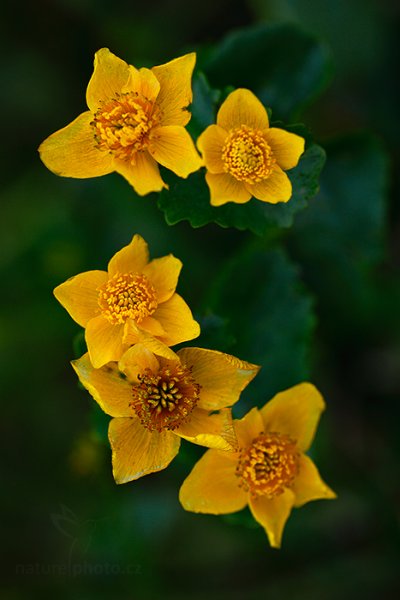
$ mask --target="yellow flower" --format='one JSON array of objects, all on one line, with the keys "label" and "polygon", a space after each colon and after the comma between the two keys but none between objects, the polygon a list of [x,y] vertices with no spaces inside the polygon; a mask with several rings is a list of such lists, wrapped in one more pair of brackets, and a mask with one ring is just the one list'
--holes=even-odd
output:
[{"label": "yellow flower", "polygon": [[39,148],[42,161],[52,171],[60,176],[80,178],[96,177],[116,171],[125,177],[139,195],[143,195],[166,187],[160,175],[158,163],[185,178],[191,173],[199,169],[202,164],[189,134],[184,127],[189,121],[191,116],[187,109],[192,100],[191,78],[196,58],[195,53],[191,53],[151,69],[144,68],[138,69],[115,56],[106,47],[95,53],[94,71],[87,88],[86,99],[89,110],[78,116],[74,121],[45,140]]},{"label": "yellow flower", "polygon": [[237,89],[228,96],[218,111],[216,125],[211,125],[200,135],[197,144],[202,154],[207,171],[206,180],[210,190],[212,205],[219,206],[231,201],[240,204],[248,202],[252,196],[260,200],[271,203],[286,202],[291,198],[292,192],[291,182],[284,171],[296,166],[304,149],[304,138],[278,128],[270,128],[268,116],[264,107],[252,92],[246,89]]},{"label": "yellow flower", "polygon": [[123,353],[133,344],[140,342],[144,343],[156,353],[168,357],[175,357],[174,352],[169,347],[184,341],[193,339],[199,335],[200,329],[185,301],[175,291],[182,264],[180,260],[171,255],[149,261],[148,245],[141,236],[135,235],[130,244],[123,248],[113,256],[108,265],[108,272],[97,270],[81,273],[69,279],[54,290],[55,296],[78,324],[85,328],[85,337],[90,358],[94,367],[98,368],[111,361],[119,360]]},{"label": "yellow flower", "polygon": [[112,449],[113,474],[117,483],[124,483],[165,468],[178,453],[181,438],[209,447],[230,450],[236,443],[232,426],[231,411],[227,408],[237,401],[241,392],[257,373],[260,367],[240,360],[232,356],[215,351],[198,348],[183,348],[171,359],[157,357],[140,343],[129,349],[118,363],[110,363],[99,369],[93,369],[87,354],[72,364],[80,380],[105,412],[113,417],[109,427],[109,438]]},{"label": "yellow flower", "polygon": [[203,513],[226,514],[241,510],[248,504],[254,517],[265,529],[272,547],[279,548],[285,524],[293,507],[299,507],[312,500],[336,498],[335,494],[322,480],[312,460],[304,454],[311,445],[320,416],[325,407],[324,401],[315,387],[308,383],[302,383],[278,394],[260,410],[254,408],[242,419],[233,421],[239,449],[235,452],[207,451],[195,466],[181,487],[179,499],[186,510]]}]

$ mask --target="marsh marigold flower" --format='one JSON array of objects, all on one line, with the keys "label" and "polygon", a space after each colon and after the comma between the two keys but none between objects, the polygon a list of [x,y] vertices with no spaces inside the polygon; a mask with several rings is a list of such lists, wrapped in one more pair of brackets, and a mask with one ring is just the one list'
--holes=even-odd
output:
[{"label": "marsh marigold flower", "polygon": [[252,92],[246,89],[237,89],[228,96],[219,109],[217,116],[217,124],[208,126],[196,142],[202,154],[207,171],[206,178],[210,191],[212,205],[217,206],[230,202],[242,204],[248,202],[252,196],[262,201],[271,203],[286,202],[292,197],[292,184],[284,171],[296,166],[304,149],[304,139],[299,136],[281,129],[269,126],[268,114],[265,108]]},{"label": "marsh marigold flower", "polygon": [[233,422],[238,444],[236,452],[222,452],[214,449],[207,451],[195,466],[181,487],[179,499],[186,510],[200,513],[225,514],[236,512],[248,505],[254,517],[264,528],[273,547],[280,547],[283,529],[293,507],[299,507],[312,500],[336,498],[335,494],[322,480],[313,462],[305,453],[311,445],[320,416],[325,407],[324,401],[315,387],[308,383],[303,383],[278,394],[260,410],[254,408],[242,419]]},{"label": "marsh marigold flower", "polygon": [[109,438],[112,449],[113,474],[117,483],[124,483],[165,468],[178,453],[181,438],[208,447],[230,450],[236,444],[229,407],[237,401],[241,392],[257,373],[259,367],[220,352],[198,348],[186,348],[179,350],[172,359],[157,357],[141,343],[129,348],[118,363],[110,363],[99,369],[94,369],[87,354],[72,364],[80,380],[105,412],[112,417],[109,427]]},{"label": "marsh marigold flower", "polygon": [[169,347],[184,341],[193,339],[199,335],[200,329],[185,301],[175,291],[182,264],[180,260],[171,255],[149,261],[148,245],[140,235],[135,235],[130,244],[118,251],[109,262],[107,271],[94,270],[79,274],[69,279],[54,290],[55,296],[78,324],[85,328],[85,337],[90,358],[94,367],[98,368],[111,361],[118,361],[129,346],[142,341],[158,354],[166,356],[175,356]]},{"label": "marsh marigold flower", "polygon": [[67,177],[84,178],[96,177],[116,171],[125,177],[139,195],[143,195],[166,187],[160,175],[158,163],[185,178],[202,164],[189,134],[184,127],[189,121],[191,116],[187,109],[192,100],[191,78],[196,58],[195,52],[188,54],[159,66],[137,69],[111,53],[106,47],[95,53],[94,71],[87,88],[86,99],[89,110],[78,116],[74,121],[45,140],[39,148],[42,161],[55,174]]}]

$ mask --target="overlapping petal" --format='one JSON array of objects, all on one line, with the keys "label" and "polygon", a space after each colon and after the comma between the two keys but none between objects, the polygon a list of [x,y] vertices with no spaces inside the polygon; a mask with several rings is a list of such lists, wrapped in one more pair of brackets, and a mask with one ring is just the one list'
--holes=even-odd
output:
[{"label": "overlapping petal", "polygon": [[91,362],[95,368],[99,368],[109,362],[118,360],[127,348],[123,344],[123,334],[124,324],[111,324],[104,316],[100,315],[88,321],[86,328],[85,338]]},{"label": "overlapping petal", "polygon": [[186,510],[198,513],[225,514],[236,512],[244,508],[247,503],[247,495],[239,485],[239,481],[236,475],[237,453],[223,452],[216,450],[208,450],[196,464],[180,488],[179,499],[182,505]]},{"label": "overlapping petal", "polygon": [[113,474],[116,482],[120,484],[135,480],[143,476],[166,468],[179,451],[180,438],[169,431],[157,432],[150,432],[142,426],[138,418],[116,418],[111,421],[109,427],[109,439],[112,450],[112,458]]},{"label": "overlapping petal", "polygon": [[160,191],[167,186],[162,179],[160,173],[157,163],[151,155],[146,151],[140,151],[135,154],[134,162],[126,160],[125,161],[114,159],[113,165],[115,170],[124,177],[132,186],[138,195],[145,195],[152,192],[156,192]]},{"label": "overlapping petal", "polygon": [[75,321],[84,328],[87,325],[88,321],[98,315],[100,311],[98,300],[98,287],[104,284],[108,280],[107,272],[96,270],[82,273],[72,277],[65,282],[54,289],[54,294],[57,299]]},{"label": "overlapping petal", "polygon": [[76,360],[71,363],[81,382],[100,406],[104,412],[113,417],[125,417],[132,416],[132,409],[128,406],[132,399],[132,384],[123,376],[116,363],[110,363],[99,369],[95,369],[91,363],[88,354],[84,354],[80,359]]},{"label": "overlapping petal", "polygon": [[112,277],[117,274],[136,273],[141,273],[149,261],[149,254],[148,245],[140,235],[135,234],[129,244],[117,252],[111,259],[108,264],[108,273],[110,277]]},{"label": "overlapping petal", "polygon": [[87,104],[91,111],[96,112],[99,108],[102,102],[116,98],[128,81],[130,73],[128,64],[124,61],[116,56],[107,48],[102,48],[95,54],[94,65],[94,71],[88,85],[86,95]]},{"label": "overlapping petal", "polygon": [[173,346],[179,343],[193,339],[199,336],[200,332],[200,325],[194,320],[190,309],[181,296],[175,293],[169,300],[159,305],[152,316],[160,322],[166,333],[160,340],[168,346]]},{"label": "overlapping petal", "polygon": [[293,491],[295,494],[295,506],[299,507],[312,500],[325,499],[333,499],[337,497],[335,493],[324,482],[321,478],[317,468],[311,459],[305,455],[301,455],[299,462],[299,472],[293,483]]},{"label": "overlapping petal", "polygon": [[303,451],[307,451],[313,440],[315,433],[321,414],[325,408],[324,400],[318,390],[311,383],[302,383],[279,393],[260,410],[266,431],[278,432],[288,435],[296,441],[299,448]]},{"label": "overlapping petal", "polygon": [[265,496],[259,496],[255,498],[250,497],[249,502],[250,509],[255,519],[262,525],[266,532],[271,546],[275,548],[280,548],[282,537],[284,527],[294,505],[295,498],[294,494],[290,489],[286,489],[284,493],[273,498],[269,498]]},{"label": "overlapping petal", "polygon": [[152,132],[150,138],[149,152],[158,163],[171,170],[179,176],[185,178],[191,173],[198,170],[202,165],[202,161],[197,152],[191,137],[185,128],[181,126],[171,125],[154,128]]},{"label": "overlapping petal", "polygon": [[191,115],[186,109],[192,101],[191,79],[196,60],[196,53],[190,53],[162,65],[156,66],[151,69],[160,83],[160,91],[157,98],[157,102],[162,114],[162,125],[177,125],[184,126],[189,122]]},{"label": "overlapping petal", "polygon": [[210,410],[217,410],[224,407],[231,406],[239,399],[240,394],[243,390],[257,374],[260,367],[224,353],[212,350],[200,348],[183,348],[177,353],[182,363],[191,368],[195,381],[201,385],[201,393],[199,407]]},{"label": "overlapping petal", "polygon": [[106,175],[114,170],[112,155],[106,151],[101,150],[97,147],[93,129],[91,123],[93,116],[91,112],[84,112],[68,125],[52,134],[40,145],[39,150],[41,159],[48,169],[60,176],[78,178],[88,178]]},{"label": "overlapping petal", "polygon": [[241,419],[237,420],[234,420],[234,427],[239,446],[239,447],[244,448],[250,446],[252,442],[264,429],[264,424],[259,410],[254,407]]},{"label": "overlapping petal", "polygon": [[206,174],[206,180],[210,190],[210,203],[214,206],[219,206],[228,202],[232,202],[240,204],[246,203],[250,200],[252,195],[241,181],[239,181],[231,175],[227,173],[215,174],[208,172]]},{"label": "overlapping petal", "polygon": [[230,409],[222,409],[218,414],[212,414],[207,410],[199,408],[195,408],[191,414],[188,422],[182,425],[173,432],[190,442],[211,448],[227,451],[231,451],[236,449],[237,443],[232,424],[232,418]]},{"label": "overlapping petal", "polygon": [[208,171],[215,174],[223,173],[225,169],[223,160],[222,159],[222,150],[228,134],[223,128],[216,125],[210,125],[199,137],[197,141],[197,145],[203,157],[204,163]]},{"label": "overlapping petal", "polygon": [[255,184],[245,184],[246,189],[256,198],[262,201],[271,203],[286,202],[292,197],[292,185],[288,177],[279,166],[275,166],[270,176]]},{"label": "overlapping petal", "polygon": [[281,169],[286,170],[290,169],[296,166],[304,150],[305,142],[304,138],[297,135],[278,128],[270,128],[265,133],[265,138],[272,150],[274,157]]},{"label": "overlapping petal", "polygon": [[182,262],[171,254],[162,258],[154,259],[142,269],[143,274],[146,275],[156,290],[158,303],[163,303],[170,299],[174,293],[177,286],[178,280],[182,266]]},{"label": "overlapping petal", "polygon": [[244,125],[259,130],[264,130],[269,127],[269,123],[267,111],[262,104],[249,89],[239,88],[232,92],[223,103],[220,108],[217,115],[217,125],[221,127],[227,131],[238,128]]}]

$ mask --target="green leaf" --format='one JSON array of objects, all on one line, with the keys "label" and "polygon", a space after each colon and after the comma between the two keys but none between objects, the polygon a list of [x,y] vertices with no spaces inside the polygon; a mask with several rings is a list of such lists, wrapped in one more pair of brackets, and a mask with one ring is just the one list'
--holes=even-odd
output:
[{"label": "green leaf", "polygon": [[215,122],[216,107],[222,93],[218,90],[211,89],[204,74],[200,72],[194,75],[192,84],[193,96],[193,101],[190,109],[191,113],[191,119],[187,128],[192,136],[196,139],[206,127]]},{"label": "green leaf", "polygon": [[328,86],[333,72],[331,58],[327,47],[316,37],[304,32],[293,24],[276,24],[270,25],[262,24],[257,26],[240,30],[228,35],[214,51],[210,51],[199,66],[203,69],[212,86],[221,88],[225,86],[242,87],[251,89],[265,105],[271,107],[275,116],[286,120],[295,116]]},{"label": "green leaf", "polygon": [[[269,204],[253,198],[248,203],[240,205],[231,202],[219,207],[211,207],[209,190],[206,183],[203,169],[193,174],[186,180],[177,177],[170,172],[164,172],[163,176],[169,185],[169,190],[163,190],[159,196],[158,201],[159,208],[164,211],[167,223],[172,225],[186,219],[195,228],[214,222],[223,227],[234,227],[240,230],[249,230],[258,235],[264,235],[275,227],[291,227],[295,214],[306,207],[309,199],[313,197],[318,190],[318,183],[319,175],[325,161],[325,152],[321,147],[310,142],[297,167],[287,172],[293,187],[293,194],[288,203]],[[286,129],[307,137],[303,126],[293,126]]]},{"label": "green leaf", "polygon": [[341,138],[328,146],[328,160],[321,179],[321,192],[298,219],[291,233],[291,249],[303,264],[306,279],[319,298],[320,309],[324,314],[323,322],[337,332],[337,320],[341,325],[344,332],[364,315],[368,321],[369,300],[369,277],[375,266],[383,259],[386,209],[387,157],[380,142],[370,134],[357,134]]},{"label": "green leaf", "polygon": [[248,361],[262,366],[261,371],[243,394],[238,408],[242,412],[254,405],[261,406],[276,393],[293,385],[307,378],[309,374],[309,344],[314,325],[312,301],[300,282],[297,267],[291,263],[282,250],[275,248],[266,251],[260,243],[252,245],[234,257],[211,289],[206,306],[207,311],[224,316],[229,324],[225,327],[229,332],[232,343],[226,351]]}]

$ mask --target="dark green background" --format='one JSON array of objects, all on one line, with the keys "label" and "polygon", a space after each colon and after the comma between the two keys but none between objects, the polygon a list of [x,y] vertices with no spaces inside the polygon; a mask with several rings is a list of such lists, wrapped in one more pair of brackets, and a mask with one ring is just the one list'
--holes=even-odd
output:
[{"label": "dark green background", "polygon": [[[107,2],[103,0],[43,0],[24,6],[4,6],[1,28],[2,120],[1,267],[2,495],[2,599],[49,598],[74,599],[276,599],[396,598],[398,593],[399,487],[400,314],[398,172],[398,4],[394,1],[350,0],[200,1]],[[290,516],[281,551],[270,550],[264,533],[243,514],[225,518],[184,513],[177,500],[178,487],[202,451],[187,445],[168,470],[120,487],[112,481],[109,448],[104,436],[107,422],[87,393],[80,389],[68,363],[79,349],[78,327],[52,297],[52,289],[69,276],[88,269],[104,268],[111,255],[130,240],[134,232],[145,236],[154,257],[172,252],[185,263],[178,288],[203,324],[202,345],[231,352],[264,365],[260,377],[247,388],[239,414],[255,403],[261,405],[277,390],[309,377],[325,395],[328,406],[312,453],[325,479],[339,493],[338,501],[311,503]],[[321,38],[330,51],[335,74],[331,85],[313,101],[285,114],[289,122],[301,119],[328,153],[319,195],[296,217],[292,230],[271,229],[265,239],[212,225],[194,230],[185,222],[169,228],[153,196],[138,199],[124,180],[115,174],[100,179],[74,180],[57,178],[43,167],[35,150],[43,139],[85,110],[84,95],[95,51],[104,46],[134,65],[155,65],[202,46],[202,56],[233,29],[269,22],[290,23]],[[263,66],[252,64],[248,72],[257,73]],[[334,72],[327,67],[325,85]],[[293,51],[288,35],[287,56]]]}]

